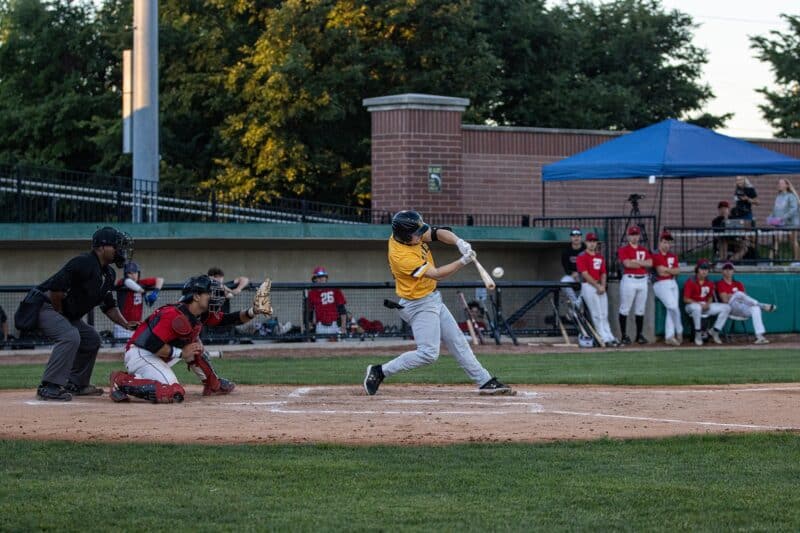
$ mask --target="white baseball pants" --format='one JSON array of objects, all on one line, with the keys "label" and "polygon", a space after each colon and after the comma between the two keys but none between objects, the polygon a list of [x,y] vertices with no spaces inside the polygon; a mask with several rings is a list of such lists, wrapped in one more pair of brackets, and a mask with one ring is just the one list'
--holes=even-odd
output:
[{"label": "white baseball pants", "polygon": [[[714,302],[710,304],[709,309],[704,313],[709,316],[717,316],[714,326],[716,330],[721,331],[724,327],[732,308],[727,304]],[[704,311],[699,303],[692,303],[685,306],[687,314],[692,317],[694,326],[696,332],[701,331],[701,322]]]},{"label": "white baseball pants", "polygon": [[[580,297],[576,294],[575,290],[569,287],[566,287],[562,289],[573,305],[578,306],[580,305]],[[576,281],[573,277],[568,275],[564,275],[560,280],[560,282],[565,283],[573,283]]]},{"label": "white baseball pants", "polygon": [[340,328],[338,324],[334,323],[330,325],[326,325],[320,322],[317,322],[315,329],[316,334],[321,335],[336,335],[340,333]]},{"label": "white baseball pants", "polygon": [[656,281],[653,286],[655,296],[660,300],[666,309],[665,328],[665,338],[668,339],[675,336],[682,337],[683,333],[683,328],[679,303],[679,290],[675,279]]},{"label": "white baseball pants", "polygon": [[748,317],[752,318],[754,331],[757,336],[763,335],[766,331],[763,323],[762,312],[758,301],[742,292],[734,292],[728,303],[731,309],[730,315],[741,317]]},{"label": "white baseball pants", "polygon": [[417,346],[415,350],[405,352],[382,366],[383,373],[387,377],[402,371],[410,370],[435,362],[439,357],[441,341],[445,343],[446,347],[473,382],[480,386],[488,382],[492,377],[476,358],[452,314],[444,304],[438,290],[426,296],[415,300],[400,299],[400,304],[405,307],[399,311],[400,317],[411,326]]},{"label": "white baseball pants", "polygon": [[147,350],[141,348],[134,345],[126,351],[124,358],[125,365],[128,372],[138,378],[154,380],[167,385],[178,383],[178,379],[172,370],[169,364]]},{"label": "white baseball pants", "polygon": [[596,288],[589,283],[585,282],[581,286],[581,296],[588,308],[595,328],[603,341],[607,343],[615,340],[608,319],[608,300],[607,293],[598,294]]},{"label": "white baseball pants", "polygon": [[638,277],[627,274],[623,276],[620,285],[620,302],[619,315],[628,316],[632,307],[635,315],[644,316],[647,300],[648,284],[646,276]]}]

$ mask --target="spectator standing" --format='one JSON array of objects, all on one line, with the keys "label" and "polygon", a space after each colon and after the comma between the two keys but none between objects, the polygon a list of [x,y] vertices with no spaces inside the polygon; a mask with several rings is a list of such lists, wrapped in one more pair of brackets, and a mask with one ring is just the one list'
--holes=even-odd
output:
[{"label": "spectator standing", "polygon": [[96,330],[81,319],[97,305],[113,322],[129,329],[136,329],[138,322],[126,320],[119,311],[113,293],[116,276],[111,263],[121,269],[132,254],[133,244],[129,236],[111,227],[105,227],[96,231],[92,238],[92,251],[72,258],[59,271],[36,288],[46,297],[38,313],[37,327],[55,344],[41,380],[36,396],[42,400],[70,401],[73,395],[85,395],[98,396],[103,394],[103,390],[89,383],[100,344],[100,338]]},{"label": "spectator standing", "polygon": [[[573,228],[570,232],[570,246],[562,251],[561,261],[565,274],[559,281],[566,283],[580,282],[581,279],[577,271],[576,261],[578,256],[586,250],[586,245],[582,241],[582,231],[578,228]],[[576,306],[580,306],[580,299],[573,288],[564,288],[564,291],[571,303]]]},{"label": "spectator standing", "polygon": [[[796,229],[800,229],[800,199],[793,185],[785,177],[778,180],[777,186],[778,190],[771,215],[768,221],[771,225]],[[797,232],[792,232],[790,238],[792,245],[793,259],[796,260],[800,259],[800,243]]]},{"label": "spectator standing", "polygon": [[747,177],[743,176],[737,176],[735,180],[735,187],[734,198],[735,204],[730,216],[730,218],[736,219],[753,220],[752,206],[759,204],[758,196],[756,190]]},{"label": "spectator standing", "polygon": [[633,307],[636,324],[636,343],[647,345],[648,341],[643,335],[644,316],[648,292],[648,269],[653,266],[652,256],[649,250],[639,244],[641,232],[638,226],[630,226],[627,232],[628,244],[620,248],[618,252],[618,258],[624,269],[622,279],[620,283],[620,297],[619,318],[620,332],[622,336],[621,341],[623,345],[631,344],[631,340],[627,333],[627,317]]},{"label": "spectator standing", "polygon": [[716,283],[716,289],[721,302],[728,304],[731,310],[729,315],[740,317],[751,317],[756,337],[754,344],[768,344],[769,340],[764,335],[766,331],[763,323],[761,311],[772,312],[776,310],[776,306],[772,304],[763,304],[746,294],[744,285],[733,278],[735,268],[733,264],[729,262],[723,265],[722,270],[723,278]]},{"label": "spectator standing", "polygon": [[730,313],[730,305],[723,303],[714,302],[714,283],[708,279],[710,264],[706,259],[700,259],[695,268],[695,277],[686,280],[683,290],[683,297],[687,314],[692,318],[695,332],[694,337],[695,344],[699,346],[703,345],[702,332],[702,319],[704,315],[717,317],[713,328],[709,329],[708,333],[716,344],[723,344],[719,334],[721,332]]},{"label": "spectator standing", "polygon": [[620,343],[613,335],[608,320],[607,270],[605,259],[597,250],[599,243],[597,235],[591,232],[586,234],[586,250],[578,256],[576,266],[582,279],[581,292],[581,297],[588,307],[593,323],[598,334],[607,345],[619,347]]},{"label": "spectator standing", "polygon": [[665,326],[665,343],[676,346],[681,344],[683,337],[683,328],[679,303],[679,290],[675,277],[680,274],[678,256],[670,251],[674,239],[668,231],[664,231],[660,234],[658,252],[653,257],[653,264],[655,271],[654,294],[662,303],[666,309]]},{"label": "spectator standing", "polygon": [[[130,261],[124,265],[124,279],[117,280],[116,287],[118,305],[123,316],[126,320],[140,322],[143,317],[143,306],[145,302],[150,306],[154,305],[157,300],[159,292],[163,285],[164,279],[160,277],[141,278],[141,272],[138,263]],[[129,339],[134,332],[115,323],[114,328],[114,339]]]},{"label": "spectator standing", "polygon": [[309,323],[315,323],[315,335],[326,336],[332,341],[336,341],[339,334],[347,331],[347,319],[346,300],[341,290],[337,288],[325,287],[329,278],[328,273],[324,267],[320,266],[314,268],[311,279],[312,283],[319,285],[321,287],[310,289],[308,296],[308,313]]}]

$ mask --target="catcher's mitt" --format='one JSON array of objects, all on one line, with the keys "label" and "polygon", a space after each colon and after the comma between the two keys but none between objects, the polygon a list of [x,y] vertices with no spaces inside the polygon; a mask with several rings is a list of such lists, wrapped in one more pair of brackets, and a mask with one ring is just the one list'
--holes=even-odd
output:
[{"label": "catcher's mitt", "polygon": [[265,279],[256,291],[253,301],[252,308],[254,313],[257,314],[272,315],[273,311],[271,304],[271,280],[268,278]]}]

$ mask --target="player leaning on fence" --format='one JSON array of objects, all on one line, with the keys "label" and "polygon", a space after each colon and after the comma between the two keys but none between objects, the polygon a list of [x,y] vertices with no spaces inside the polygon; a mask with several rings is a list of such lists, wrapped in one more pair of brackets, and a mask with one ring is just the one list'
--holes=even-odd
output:
[{"label": "player leaning on fence", "polygon": [[[432,363],[438,359],[442,341],[473,382],[479,386],[481,394],[513,394],[512,389],[491,376],[476,358],[453,316],[443,302],[437,287],[437,281],[452,275],[471,262],[475,256],[470,244],[460,238],[448,229],[431,227],[423,221],[421,215],[414,211],[399,211],[392,219],[392,234],[388,242],[388,255],[389,265],[396,284],[396,292],[400,298],[400,317],[411,326],[417,346],[415,350],[406,352],[382,365],[369,365],[363,385],[368,395],[374,395],[384,379],[402,371],[410,370]],[[456,246],[462,255],[459,259],[439,267],[435,264],[429,245],[434,241]]]}]

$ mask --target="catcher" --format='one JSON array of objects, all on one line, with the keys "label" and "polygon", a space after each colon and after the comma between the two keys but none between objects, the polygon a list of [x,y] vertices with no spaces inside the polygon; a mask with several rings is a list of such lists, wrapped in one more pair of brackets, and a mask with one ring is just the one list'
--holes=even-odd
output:
[{"label": "catcher", "polygon": [[179,383],[171,367],[182,359],[203,382],[203,396],[228,394],[235,389],[234,383],[217,375],[204,351],[199,335],[203,325],[216,326],[243,324],[253,319],[256,314],[271,315],[270,295],[271,283],[268,278],[259,286],[250,309],[223,314],[220,310],[225,298],[225,294],[220,284],[205,274],[188,279],[183,288],[179,303],[162,306],[150,315],[136,330],[127,345],[124,360],[127,372],[118,371],[112,372],[110,377],[111,399],[116,402],[128,401],[131,396],[157,403],[183,402],[185,390]]}]

